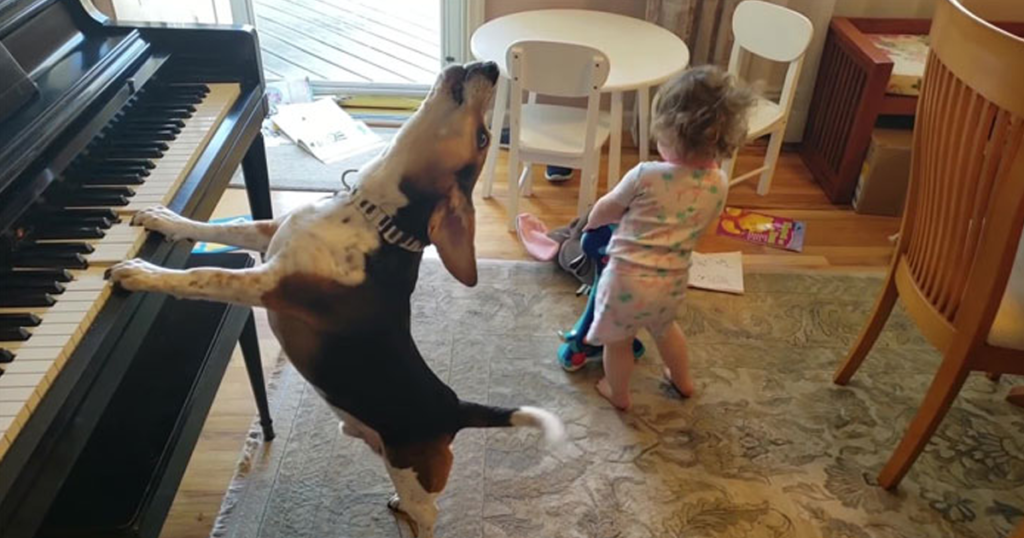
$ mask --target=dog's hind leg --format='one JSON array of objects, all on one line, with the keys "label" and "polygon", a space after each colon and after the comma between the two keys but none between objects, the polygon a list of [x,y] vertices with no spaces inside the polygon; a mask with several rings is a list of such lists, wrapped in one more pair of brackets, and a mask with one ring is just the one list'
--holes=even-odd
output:
[{"label": "dog's hind leg", "polygon": [[175,270],[161,267],[139,259],[132,259],[114,265],[108,271],[109,280],[130,291],[139,291],[162,292],[179,298],[196,299],[253,306],[263,306],[263,297],[276,286],[280,278],[278,269],[273,262],[249,269],[233,270],[218,268],[195,268],[187,270]]},{"label": "dog's hind leg", "polygon": [[435,525],[438,515],[436,500],[445,487],[453,460],[450,448],[451,436],[442,436],[435,440],[396,447],[386,446],[384,455],[385,465],[397,492],[388,502],[388,508],[406,514],[411,520],[414,534],[417,538],[433,538]]},{"label": "dog's hind leg", "polygon": [[132,218],[131,225],[142,226],[148,230],[161,233],[169,241],[186,239],[219,243],[262,252],[266,251],[271,239],[280,225],[280,219],[233,223],[204,223],[185,218],[162,206],[153,206],[140,211]]}]

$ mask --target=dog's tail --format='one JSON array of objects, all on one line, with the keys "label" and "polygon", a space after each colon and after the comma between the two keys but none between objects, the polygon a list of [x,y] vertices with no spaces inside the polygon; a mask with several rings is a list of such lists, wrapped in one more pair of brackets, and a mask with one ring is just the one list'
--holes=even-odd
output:
[{"label": "dog's tail", "polygon": [[516,408],[507,408],[484,405],[460,400],[459,409],[460,428],[522,427],[527,426],[542,430],[546,442],[553,445],[562,442],[565,437],[565,428],[561,420],[549,411],[531,406],[523,406]]}]

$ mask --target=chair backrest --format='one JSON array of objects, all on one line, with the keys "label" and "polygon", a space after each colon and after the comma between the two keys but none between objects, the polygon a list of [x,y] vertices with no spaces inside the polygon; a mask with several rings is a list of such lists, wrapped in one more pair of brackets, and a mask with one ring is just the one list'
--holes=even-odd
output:
[{"label": "chair backrest", "polygon": [[742,51],[773,61],[789,63],[779,102],[782,117],[787,118],[793,103],[802,66],[803,59],[813,33],[813,25],[804,15],[781,6],[757,0],[746,0],[736,7],[733,17],[734,44],[729,63],[729,72],[740,78]]},{"label": "chair backrest", "polygon": [[738,5],[734,11],[732,24],[735,44],[760,57],[779,62],[790,62],[802,57],[807,48],[813,33],[813,25],[804,15],[784,7],[759,0],[746,0]]},{"label": "chair backrest", "polygon": [[910,184],[897,254],[933,311],[955,329],[987,331],[993,319],[1008,278],[1024,222],[1024,40],[999,29],[973,15],[956,0],[940,0],[931,27],[931,45],[916,116]]},{"label": "chair backrest", "polygon": [[610,67],[607,57],[600,50],[576,44],[548,41],[525,40],[516,42],[509,46],[506,55],[506,64],[513,82],[518,82],[522,89],[533,93],[563,97],[586,97],[603,86],[607,79]]}]

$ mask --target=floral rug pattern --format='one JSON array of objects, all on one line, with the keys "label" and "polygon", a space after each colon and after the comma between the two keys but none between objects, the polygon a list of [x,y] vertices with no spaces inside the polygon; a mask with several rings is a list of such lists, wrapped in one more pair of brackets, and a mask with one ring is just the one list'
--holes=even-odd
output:
[{"label": "floral rug pattern", "polygon": [[[634,409],[620,414],[596,395],[592,387],[600,375],[599,363],[571,375],[556,366],[557,329],[570,327],[583,304],[572,279],[543,264],[481,262],[480,286],[468,290],[446,275],[438,263],[426,261],[413,305],[413,325],[419,347],[437,373],[465,399],[501,405],[538,405],[558,413],[567,424],[569,442],[549,451],[530,430],[466,430],[454,442],[455,466],[441,505],[438,537],[538,537],[637,538],[659,537],[984,538],[1007,535],[1024,515],[1024,412],[1002,400],[1013,379],[994,384],[980,375],[972,376],[932,442],[894,494],[877,487],[874,478],[900,439],[936,369],[939,357],[899,309],[854,381],[846,388],[833,385],[830,378],[868,315],[881,281],[877,277],[824,274],[748,274],[744,297],[691,291],[679,318],[689,339],[699,394],[681,401],[662,379],[654,344],[644,335],[649,351],[639,362],[632,384]],[[279,437],[265,446],[254,428],[214,531],[216,537],[410,537],[409,529],[384,508],[391,487],[381,463],[359,442],[338,434],[335,417],[288,365],[274,382],[272,410]]]}]

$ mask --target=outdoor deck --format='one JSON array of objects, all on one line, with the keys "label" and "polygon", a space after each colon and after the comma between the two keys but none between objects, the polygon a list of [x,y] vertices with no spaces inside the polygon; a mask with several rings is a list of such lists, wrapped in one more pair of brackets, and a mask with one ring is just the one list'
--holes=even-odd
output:
[{"label": "outdoor deck", "polygon": [[253,0],[265,72],[268,80],[302,78],[319,81],[394,83],[432,83],[439,69],[440,47],[440,15],[439,0]]}]

